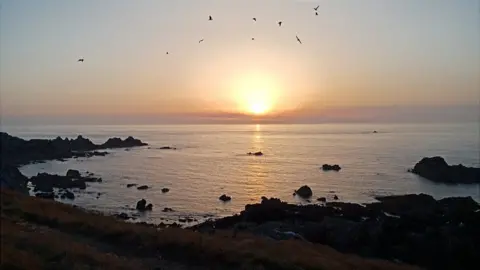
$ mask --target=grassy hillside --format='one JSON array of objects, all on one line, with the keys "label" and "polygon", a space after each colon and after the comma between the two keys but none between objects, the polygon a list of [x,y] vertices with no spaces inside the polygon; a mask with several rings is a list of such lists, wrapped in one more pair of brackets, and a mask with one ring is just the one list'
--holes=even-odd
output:
[{"label": "grassy hillside", "polygon": [[277,241],[239,233],[235,239],[230,231],[218,231],[213,236],[179,228],[169,228],[160,230],[142,225],[127,223],[111,217],[89,212],[67,205],[48,200],[26,196],[6,190],[1,190],[1,269],[339,269],[418,269],[418,268],[377,260],[369,260],[352,255],[342,254],[328,247],[293,240],[285,241]]}]

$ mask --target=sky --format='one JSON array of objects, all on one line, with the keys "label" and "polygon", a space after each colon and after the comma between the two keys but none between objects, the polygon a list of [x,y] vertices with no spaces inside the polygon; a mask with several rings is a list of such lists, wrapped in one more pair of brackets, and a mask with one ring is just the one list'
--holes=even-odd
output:
[{"label": "sky", "polygon": [[[168,119],[202,119],[208,121],[239,119],[247,121],[342,121],[418,119],[420,114],[430,119],[478,119],[480,95],[480,0],[310,0],[188,0],[165,1],[145,0],[43,0],[0,0],[0,100],[2,121],[19,121],[23,119],[62,119],[68,122],[104,119],[148,119],[153,122]],[[313,9],[319,4],[317,17]],[[296,35],[303,43],[297,43]]]}]

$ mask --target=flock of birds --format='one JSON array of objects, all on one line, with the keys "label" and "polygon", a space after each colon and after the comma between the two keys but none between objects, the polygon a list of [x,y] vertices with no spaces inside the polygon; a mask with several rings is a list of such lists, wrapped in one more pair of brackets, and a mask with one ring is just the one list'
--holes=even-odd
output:
[{"label": "flock of birds", "polygon": [[[315,15],[318,16],[318,10],[320,6],[318,4],[313,10],[315,11]],[[298,36],[299,35],[296,35],[296,39],[299,44],[302,44],[302,42]],[[282,21],[278,21],[277,23],[279,27],[281,27],[283,22]],[[84,62],[84,58],[81,58],[76,61],[78,62]],[[208,19],[209,21],[213,21],[213,17],[210,15]],[[204,40],[203,38],[199,40],[198,43],[202,43]],[[252,18],[256,23],[257,19],[256,17],[255,17]],[[166,54],[168,55],[169,53],[167,50]],[[252,40],[254,40],[256,39],[252,37]]]}]

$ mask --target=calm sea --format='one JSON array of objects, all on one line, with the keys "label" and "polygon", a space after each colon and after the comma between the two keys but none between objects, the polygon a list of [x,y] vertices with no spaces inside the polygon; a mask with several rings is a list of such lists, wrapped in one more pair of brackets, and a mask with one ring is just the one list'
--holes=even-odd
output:
[{"label": "calm sea", "polygon": [[[154,204],[154,211],[138,215],[139,220],[153,222],[187,216],[198,218],[223,216],[242,211],[246,204],[259,202],[261,196],[274,197],[293,203],[309,203],[292,196],[293,190],[305,184],[310,186],[314,193],[313,204],[316,197],[324,196],[330,199],[336,193],[341,201],[369,202],[377,195],[416,193],[426,193],[438,198],[449,196],[471,196],[480,202],[480,187],[476,185],[463,185],[451,186],[433,183],[407,172],[421,157],[441,155],[451,164],[461,163],[468,166],[480,166],[479,123],[464,124],[334,124],[308,125],[176,125],[132,126],[3,126],[2,130],[23,138],[54,138],[58,136],[73,138],[80,134],[99,144],[111,136],[125,137],[130,135],[149,143],[149,147],[138,148],[127,151],[123,149],[113,150],[109,156],[22,166],[21,171],[29,176],[42,172],[64,174],[69,168],[92,172],[103,178],[103,183],[91,184],[86,191],[77,193],[77,198],[72,203],[92,209],[110,212],[137,213],[132,209],[141,197]],[[340,172],[324,172],[319,168],[323,163],[338,164],[343,168]],[[143,191],[125,187],[131,182],[152,187]],[[223,194],[232,196],[232,202],[221,203],[217,198]],[[245,155],[250,151],[262,151],[265,156],[257,157]],[[174,146],[178,150],[164,150],[154,149],[163,146]],[[173,208],[175,212],[166,214],[161,211],[165,207]],[[160,191],[166,186],[171,192],[164,194]]]}]

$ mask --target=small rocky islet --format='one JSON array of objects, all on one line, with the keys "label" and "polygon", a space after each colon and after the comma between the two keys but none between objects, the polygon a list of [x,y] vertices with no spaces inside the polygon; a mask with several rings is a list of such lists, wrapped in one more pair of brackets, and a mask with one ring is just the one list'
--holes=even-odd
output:
[{"label": "small rocky islet", "polygon": [[[246,205],[244,210],[239,214],[215,220],[211,220],[189,227],[194,230],[212,232],[211,228],[241,230],[275,239],[285,239],[292,238],[329,245],[340,251],[369,257],[382,258],[415,264],[431,269],[468,268],[480,253],[480,205],[470,197],[446,198],[439,200],[425,194],[411,194],[395,196],[376,197],[377,202],[364,205],[344,202],[327,202],[326,196],[317,198],[318,204],[301,205],[289,204],[278,199],[262,197],[261,203]],[[108,154],[97,150],[115,148],[127,148],[148,145],[132,137],[126,139],[112,138],[100,145],[95,145],[91,141],[80,136],[72,140],[59,138],[52,140],[25,140],[11,136],[5,133],[0,133],[2,146],[1,157],[1,187],[11,189],[23,193],[28,193],[27,182],[32,183],[36,196],[48,199],[74,199],[75,195],[70,189],[85,189],[88,182],[101,182],[101,179],[88,172],[85,176],[77,170],[70,169],[63,175],[53,175],[44,173],[28,178],[21,174],[17,167],[22,165],[49,160],[82,157],[100,156]],[[480,182],[480,168],[472,168],[461,165],[449,165],[442,157],[425,157],[409,171],[431,181],[450,184],[468,184]],[[313,194],[311,188],[305,185],[296,190],[293,194],[310,201]],[[137,203],[135,208],[141,212],[153,210],[153,204],[142,198]],[[325,171],[339,171],[341,166],[324,164],[321,168]],[[127,213],[119,213],[115,217],[125,220],[131,218]],[[232,200],[230,196],[224,194],[218,199],[225,202]],[[180,220],[184,223],[189,223],[197,220],[187,217]],[[173,212],[172,208],[165,207],[161,212]],[[162,223],[159,227],[172,226],[180,226],[178,224],[168,225]],[[264,155],[260,151],[248,155]],[[168,192],[169,188],[163,188],[162,193]],[[138,184],[127,184],[128,188]],[[56,195],[53,188],[59,189]],[[148,189],[140,185],[139,189]],[[332,199],[338,200],[337,194]]]}]

